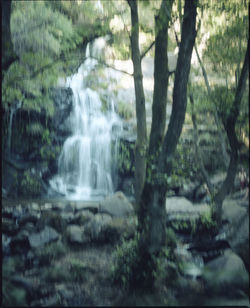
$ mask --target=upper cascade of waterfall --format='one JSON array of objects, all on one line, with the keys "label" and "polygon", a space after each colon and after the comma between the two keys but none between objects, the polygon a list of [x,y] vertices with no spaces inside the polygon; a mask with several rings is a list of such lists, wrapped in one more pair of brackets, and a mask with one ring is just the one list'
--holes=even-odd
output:
[{"label": "upper cascade of waterfall", "polygon": [[116,175],[117,171],[117,159],[119,134],[122,130],[122,121],[116,113],[114,106],[114,102],[110,100],[108,110],[104,114],[101,100],[97,92],[89,88],[85,87],[85,81],[88,77],[88,73],[93,70],[97,62],[95,59],[88,58],[79,68],[77,73],[67,78],[66,85],[72,89],[74,97],[73,109],[70,115],[70,119],[72,135],[65,140],[62,150],[58,159],[58,174],[50,180],[51,187],[56,191],[64,195],[69,199],[82,200],[88,200],[99,199],[114,192],[115,186],[113,179]]}]

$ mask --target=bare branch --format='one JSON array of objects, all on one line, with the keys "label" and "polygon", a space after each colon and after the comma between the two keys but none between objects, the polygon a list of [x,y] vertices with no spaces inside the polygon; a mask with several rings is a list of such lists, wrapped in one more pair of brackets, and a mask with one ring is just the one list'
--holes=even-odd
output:
[{"label": "bare branch", "polygon": [[153,41],[145,50],[141,55],[140,58],[141,56],[141,61],[144,57],[151,49],[155,44],[155,41]]},{"label": "bare branch", "polygon": [[117,71],[128,75],[133,77],[134,74],[132,74],[126,71],[118,69],[111,65],[95,57],[92,56],[88,57],[96,60],[97,60],[99,64],[101,64],[107,67],[112,68],[112,69]]}]

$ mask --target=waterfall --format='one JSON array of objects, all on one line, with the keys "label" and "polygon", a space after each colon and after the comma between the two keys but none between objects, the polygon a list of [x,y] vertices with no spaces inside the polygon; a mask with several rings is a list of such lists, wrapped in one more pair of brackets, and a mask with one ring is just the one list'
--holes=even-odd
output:
[{"label": "waterfall", "polygon": [[112,172],[114,175],[117,156],[117,152],[119,133],[122,129],[122,123],[115,111],[113,101],[110,101],[110,105],[107,112],[102,112],[102,103],[97,92],[84,86],[89,71],[93,69],[96,63],[95,60],[88,58],[80,67],[77,74],[67,78],[67,85],[72,89],[74,98],[73,103],[73,109],[70,116],[72,135],[65,140],[62,150],[58,159],[58,174],[50,180],[51,187],[56,191],[64,195],[69,199],[80,200],[87,200],[98,199],[114,192],[114,184],[112,180]]},{"label": "waterfall", "polygon": [[22,104],[22,103],[23,102],[19,101],[15,104],[11,105],[10,110],[10,115],[8,131],[7,146],[7,153],[10,154],[11,152],[11,145],[12,131],[12,127],[13,117],[16,111],[20,108],[21,108]]}]

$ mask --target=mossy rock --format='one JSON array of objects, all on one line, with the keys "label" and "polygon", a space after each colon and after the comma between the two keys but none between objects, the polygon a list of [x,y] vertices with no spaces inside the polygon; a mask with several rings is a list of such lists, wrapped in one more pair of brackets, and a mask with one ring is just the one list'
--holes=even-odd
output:
[{"label": "mossy rock", "polygon": [[131,239],[135,234],[137,226],[137,219],[134,215],[130,217],[125,217],[127,218],[121,217],[117,217],[112,219],[105,227],[104,234],[105,232],[105,237],[108,241],[113,242],[114,242],[122,238],[129,239]]}]

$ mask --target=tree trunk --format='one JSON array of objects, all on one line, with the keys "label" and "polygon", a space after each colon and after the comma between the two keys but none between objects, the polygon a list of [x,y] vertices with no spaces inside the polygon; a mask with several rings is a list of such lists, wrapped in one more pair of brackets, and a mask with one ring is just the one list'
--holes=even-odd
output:
[{"label": "tree trunk", "polygon": [[[155,175],[149,180],[149,176],[152,170],[150,163],[148,163],[147,170],[147,175],[140,202],[140,206],[138,219],[139,223],[140,240],[139,245],[140,259],[143,265],[153,264],[154,255],[158,254],[165,243],[166,211],[165,207],[167,187],[164,177],[165,173],[169,174],[171,167],[171,160],[175,150],[183,125],[185,116],[187,97],[187,85],[190,69],[191,56],[196,34],[195,26],[196,18],[196,6],[197,2],[186,0],[185,2],[181,41],[176,70],[173,97],[173,108],[167,133],[164,139],[156,169]],[[166,54],[158,53],[159,61],[162,57],[166,57]],[[150,274],[148,280],[144,279],[150,286]],[[153,105],[159,102],[153,101]],[[156,80],[158,79],[156,75]]]},{"label": "tree trunk", "polygon": [[132,21],[131,41],[132,59],[134,70],[134,82],[136,102],[136,108],[137,130],[137,138],[135,148],[135,190],[136,204],[138,204],[140,199],[142,189],[145,181],[146,161],[147,138],[146,121],[145,98],[144,94],[143,85],[143,78],[141,66],[141,57],[139,47],[139,25],[138,14],[137,1],[128,0],[131,12],[131,23]]},{"label": "tree trunk", "polygon": [[243,66],[238,84],[235,95],[234,101],[229,113],[229,114],[223,124],[225,128],[231,149],[229,166],[227,171],[227,175],[222,185],[216,194],[214,198],[215,203],[212,209],[212,215],[218,224],[219,225],[221,224],[222,212],[222,205],[225,198],[228,193],[232,190],[237,170],[238,158],[238,151],[239,145],[235,129],[237,119],[239,114],[240,106],[246,83],[248,75],[249,65],[249,38]]},{"label": "tree trunk", "polygon": [[173,0],[169,1],[162,1],[158,16],[156,16],[155,21],[155,30],[156,34],[155,47],[154,70],[154,89],[153,94],[152,117],[152,121],[150,137],[149,148],[149,155],[154,155],[153,161],[156,161],[159,153],[159,148],[161,147],[164,135],[166,123],[166,113],[167,93],[169,76],[168,65],[168,57],[167,53],[168,47],[168,31],[169,23],[171,20],[171,15]]}]

